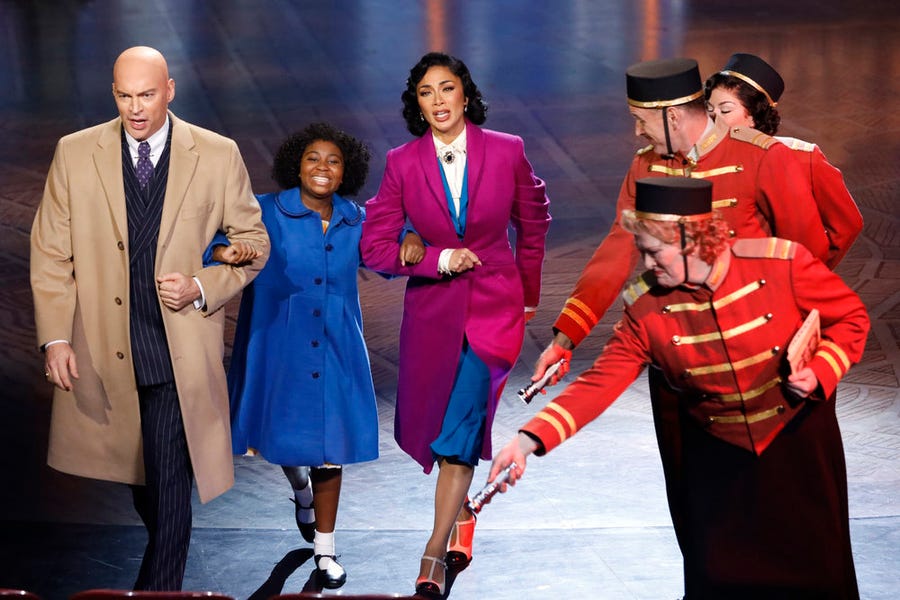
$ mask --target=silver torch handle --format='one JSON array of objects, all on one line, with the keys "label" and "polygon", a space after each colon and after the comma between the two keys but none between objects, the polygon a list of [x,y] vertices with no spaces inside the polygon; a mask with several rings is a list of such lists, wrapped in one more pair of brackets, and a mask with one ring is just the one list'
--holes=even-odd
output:
[{"label": "silver torch handle", "polygon": [[521,389],[517,392],[517,396],[526,404],[530,403],[533,399],[549,382],[552,377],[565,362],[564,358],[558,361],[547,368],[543,376],[537,381],[533,382],[526,387]]},{"label": "silver torch handle", "polygon": [[512,462],[500,472],[494,480],[483,487],[467,504],[467,508],[474,514],[478,514],[481,510],[486,502],[490,500],[499,490],[501,485],[508,481],[511,470],[516,468],[516,463]]}]

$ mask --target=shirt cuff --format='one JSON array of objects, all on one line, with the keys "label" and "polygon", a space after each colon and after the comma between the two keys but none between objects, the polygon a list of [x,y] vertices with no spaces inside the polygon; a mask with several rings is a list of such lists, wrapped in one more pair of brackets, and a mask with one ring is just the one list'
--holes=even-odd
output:
[{"label": "shirt cuff", "polygon": [[438,265],[438,269],[439,273],[448,274],[452,274],[452,271],[450,269],[450,258],[454,249],[452,248],[446,248],[441,251],[439,256]]},{"label": "shirt cuff", "polygon": [[69,340],[59,339],[57,340],[53,340],[46,343],[42,346],[40,347],[41,351],[46,351],[47,348],[55,344],[62,343],[69,343]]},{"label": "shirt cuff", "polygon": [[200,290],[201,297],[194,300],[193,305],[196,310],[201,310],[206,304],[205,293],[202,285],[199,279],[195,275],[193,278]]}]

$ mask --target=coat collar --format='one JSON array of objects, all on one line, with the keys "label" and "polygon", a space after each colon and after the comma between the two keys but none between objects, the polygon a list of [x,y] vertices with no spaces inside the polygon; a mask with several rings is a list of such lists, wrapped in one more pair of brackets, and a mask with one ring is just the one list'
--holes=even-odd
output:
[{"label": "coat collar", "polygon": [[[468,210],[470,214],[477,201],[478,196],[477,191],[480,185],[485,157],[485,135],[482,129],[466,119],[466,155],[468,174]],[[435,154],[435,149],[432,136],[429,130],[414,142],[417,146],[417,155],[433,200],[438,203],[443,213],[447,213],[447,203],[442,182],[439,164]],[[449,227],[453,227],[448,213],[447,222]]]},{"label": "coat collar", "polygon": [[[288,217],[299,218],[314,214],[314,212],[303,204],[300,195],[300,189],[295,187],[274,194],[274,202],[279,211]],[[362,220],[362,209],[355,203],[334,193],[333,198],[333,214],[330,222],[333,226],[342,220],[351,225],[357,225]]]}]

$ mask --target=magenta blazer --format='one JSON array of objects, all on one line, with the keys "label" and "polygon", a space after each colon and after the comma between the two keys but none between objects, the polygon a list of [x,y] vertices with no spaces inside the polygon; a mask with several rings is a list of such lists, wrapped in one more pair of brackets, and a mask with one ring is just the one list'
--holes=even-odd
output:
[{"label": "magenta blazer", "polygon": [[[395,415],[395,437],[400,447],[430,472],[434,461],[429,446],[438,436],[449,398],[464,337],[490,370],[492,382],[481,458],[491,459],[491,427],[498,402],[509,373],[520,353],[524,330],[523,308],[539,304],[545,238],[550,224],[549,205],[544,183],[534,175],[520,137],[482,129],[467,122],[468,207],[464,239],[459,240],[451,220],[431,133],[388,152],[383,179],[377,194],[366,203],[367,218],[363,225],[361,248],[363,261],[371,269],[387,274],[408,276],[400,337],[398,394]],[[442,249],[467,247],[478,255],[483,265],[453,277],[438,274],[438,257]],[[425,258],[415,266],[400,266],[398,236],[408,220],[426,244]],[[507,234],[510,223],[516,231],[516,248],[514,254]]]}]

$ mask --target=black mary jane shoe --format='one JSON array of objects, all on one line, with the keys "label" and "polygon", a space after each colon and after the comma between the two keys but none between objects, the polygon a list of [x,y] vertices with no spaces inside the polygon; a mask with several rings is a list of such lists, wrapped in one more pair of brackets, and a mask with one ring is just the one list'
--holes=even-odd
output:
[{"label": "black mary jane shoe", "polygon": [[[346,581],[346,573],[342,566],[337,561],[335,555],[315,555],[314,560],[317,571],[317,577],[324,588],[331,589],[341,588]],[[318,565],[321,558],[327,558],[332,559],[330,563],[324,570]]]},{"label": "black mary jane shoe", "polygon": [[316,522],[314,519],[312,522],[308,523],[303,522],[301,518],[301,510],[312,510],[314,506],[302,506],[295,498],[291,498],[291,500],[295,505],[295,520],[298,528],[304,540],[309,543],[313,543],[314,541],[316,526]]}]

